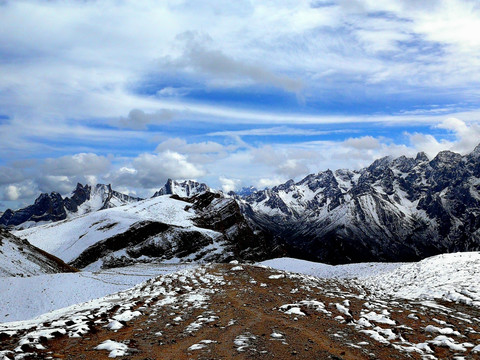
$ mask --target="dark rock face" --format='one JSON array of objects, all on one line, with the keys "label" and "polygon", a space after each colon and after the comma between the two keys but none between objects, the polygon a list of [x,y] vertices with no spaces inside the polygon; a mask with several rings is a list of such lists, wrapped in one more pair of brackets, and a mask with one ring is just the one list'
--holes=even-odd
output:
[{"label": "dark rock face", "polygon": [[41,221],[57,221],[65,219],[67,215],[61,195],[55,192],[48,194],[42,194],[35,200],[34,204],[22,209],[15,211],[8,209],[0,219],[0,224],[6,226],[14,226],[19,225],[28,221],[40,222]]},{"label": "dark rock face", "polygon": [[369,261],[411,261],[446,252],[480,250],[480,144],[471,154],[464,156],[448,151],[440,152],[431,162],[424,153],[419,153],[415,159],[403,156],[396,159],[387,157],[377,160],[368,167],[358,171],[338,170],[309,175],[298,183],[290,181],[282,185],[237,198],[245,215],[253,225],[273,234],[277,241],[287,248],[290,256],[336,264],[341,263]]},{"label": "dark rock face", "polygon": [[112,201],[113,197],[118,202],[128,203],[142,200],[142,199],[129,196],[111,189],[111,185],[98,184],[94,187],[87,185],[78,184],[70,197],[63,198],[60,194],[53,192],[49,194],[43,193],[35,200],[34,204],[15,211],[8,209],[0,218],[0,226],[9,227],[13,227],[18,226],[26,222],[53,222],[63,220],[67,218],[67,213],[75,213],[79,210],[79,206],[85,203],[94,196],[100,196],[102,205],[99,209],[88,209],[85,211],[92,211],[99,210],[115,206]]},{"label": "dark rock face", "polygon": [[[240,207],[234,199],[224,197],[217,193],[206,192],[197,195],[187,200],[192,203],[192,207],[195,211],[197,215],[194,221],[197,226],[217,231],[223,234],[226,250],[232,253],[235,259],[258,261],[268,258],[274,253],[271,247],[271,242],[266,232],[259,231],[255,232],[249,225],[241,212]],[[281,252],[277,252],[279,256]]]}]

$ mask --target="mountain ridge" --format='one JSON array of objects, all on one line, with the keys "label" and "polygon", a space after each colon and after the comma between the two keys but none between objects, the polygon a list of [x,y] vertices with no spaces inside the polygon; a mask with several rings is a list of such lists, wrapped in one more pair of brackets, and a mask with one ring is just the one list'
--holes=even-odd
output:
[{"label": "mountain ridge", "polygon": [[7,209],[0,218],[0,226],[9,227],[16,227],[20,225],[24,227],[34,226],[39,223],[54,222],[67,219],[69,217],[86,213],[118,206],[142,200],[141,198],[134,197],[126,195],[112,189],[110,184],[83,185],[78,183],[76,187],[72,192],[70,196],[63,198],[58,192],[42,193],[37,197],[33,204],[15,211]]},{"label": "mountain ridge", "polygon": [[411,261],[446,252],[479,250],[480,246],[480,179],[479,144],[472,153],[463,156],[450,151],[443,151],[430,161],[424,153],[418,153],[415,158],[401,157],[385,157],[375,160],[371,165],[359,170],[329,170],[309,175],[297,182],[290,180],[273,188],[257,191],[250,195],[236,198],[240,202],[242,210],[253,226],[273,233],[288,248],[292,256],[334,264],[361,261]]},{"label": "mountain ridge", "polygon": [[9,276],[18,276],[22,277],[35,275],[68,272],[74,272],[79,271],[74,268],[66,264],[58,258],[32,245],[26,240],[17,237],[5,230],[0,228],[0,277]]}]

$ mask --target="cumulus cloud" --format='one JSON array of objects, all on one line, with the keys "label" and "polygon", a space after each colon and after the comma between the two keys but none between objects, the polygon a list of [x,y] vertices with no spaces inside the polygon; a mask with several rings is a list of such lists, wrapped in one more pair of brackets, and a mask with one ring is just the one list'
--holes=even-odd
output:
[{"label": "cumulus cloud", "polygon": [[266,145],[252,150],[253,161],[267,165],[273,169],[277,174],[286,176],[290,178],[294,178],[300,175],[308,173],[309,169],[307,164],[312,162],[312,160],[316,161],[323,156],[317,153],[296,148],[285,149],[278,146],[274,148],[270,145]]},{"label": "cumulus cloud", "polygon": [[224,176],[220,176],[222,177],[219,177],[219,180],[223,191],[227,193],[231,191],[234,191],[238,189],[241,182],[242,181],[238,179],[228,178]]},{"label": "cumulus cloud", "polygon": [[32,186],[32,183],[28,181],[22,184],[17,184],[5,186],[3,189],[2,200],[10,201],[14,201],[31,198],[35,193]]},{"label": "cumulus cloud", "polygon": [[185,139],[177,138],[170,138],[165,140],[158,145],[155,150],[156,152],[171,151],[179,153],[185,156],[188,160],[198,164],[205,164],[213,162],[226,157],[228,153],[237,150],[241,145],[238,141],[234,144],[229,145],[225,145],[212,141],[208,141],[188,143]]},{"label": "cumulus cloud", "polygon": [[5,199],[8,200],[12,201],[16,200],[20,197],[20,193],[18,188],[17,187],[13,185],[10,185],[6,187],[5,192]]},{"label": "cumulus cloud", "polygon": [[380,140],[371,136],[362,136],[364,137],[350,138],[344,141],[344,145],[349,146],[358,150],[365,150],[378,149],[380,145]]},{"label": "cumulus cloud", "polygon": [[479,144],[480,140],[480,124],[476,123],[467,124],[463,121],[459,119],[455,118],[448,118],[438,125],[438,128],[449,130],[455,134],[456,140],[452,148],[454,150],[462,153],[466,153],[471,151]]},{"label": "cumulus cloud", "polygon": [[471,152],[480,142],[480,123],[470,123],[468,124],[462,120],[455,118],[447,118],[436,126],[438,128],[448,130],[452,135],[454,139],[442,138],[438,139],[434,136],[430,134],[419,133],[407,134],[410,140],[411,145],[417,150],[426,152],[430,157],[434,157],[439,151],[445,150],[449,150],[465,154]]},{"label": "cumulus cloud", "polygon": [[91,153],[81,153],[70,156],[64,156],[57,158],[46,158],[41,168],[44,173],[55,176],[66,176],[66,177],[78,175],[85,176],[105,173],[111,165],[110,160],[103,156],[101,156]]},{"label": "cumulus cloud", "polygon": [[115,184],[124,186],[137,187],[145,189],[153,189],[158,188],[164,184],[168,178],[177,179],[194,179],[199,177],[205,175],[205,171],[198,166],[189,162],[184,155],[171,151],[166,151],[156,154],[144,153],[132,160],[130,167],[122,167],[121,169],[110,174],[107,179]]}]

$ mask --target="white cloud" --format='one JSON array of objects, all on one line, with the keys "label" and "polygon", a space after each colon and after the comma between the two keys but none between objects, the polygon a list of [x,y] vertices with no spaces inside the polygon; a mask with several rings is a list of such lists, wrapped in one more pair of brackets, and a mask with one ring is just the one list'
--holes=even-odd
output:
[{"label": "white cloud", "polygon": [[371,136],[362,136],[364,137],[350,138],[344,141],[344,145],[352,147],[358,150],[363,150],[378,149],[380,145],[380,140]]},{"label": "white cloud", "polygon": [[426,152],[430,157],[434,157],[439,151],[445,150],[449,150],[465,154],[471,152],[480,142],[480,123],[474,123],[468,124],[461,120],[456,118],[448,118],[435,127],[448,130],[452,133],[454,140],[444,139],[436,139],[433,135],[420,133],[408,134],[412,146],[420,151]]},{"label": "white cloud", "polygon": [[123,167],[106,176],[109,181],[115,184],[132,188],[153,189],[161,187],[169,178],[176,179],[194,179],[199,177],[205,175],[205,171],[198,166],[189,162],[184,155],[171,151],[166,151],[156,154],[143,153],[133,159],[128,167]]},{"label": "white cloud", "polygon": [[103,156],[99,156],[92,153],[80,153],[70,156],[65,156],[58,158],[51,158],[45,159],[41,169],[46,174],[58,176],[74,176],[78,175],[85,176],[105,173],[111,165],[110,160]]},{"label": "white cloud", "polygon": [[260,128],[248,129],[244,130],[222,131],[213,132],[206,134],[209,136],[274,136],[278,135],[299,136],[313,136],[318,135],[337,134],[346,132],[351,133],[356,132],[356,130],[321,130],[305,129],[283,126],[278,127]]},{"label": "white cloud", "polygon": [[10,185],[5,188],[4,196],[6,200],[12,201],[16,200],[20,197],[20,193],[18,188],[14,185]]},{"label": "white cloud", "polygon": [[234,191],[238,189],[241,182],[241,180],[237,179],[228,178],[220,175],[219,180],[223,191],[227,193],[231,191]]},{"label": "white cloud", "polygon": [[254,184],[255,187],[259,189],[269,188],[283,183],[287,181],[288,179],[280,177],[274,177],[272,178],[261,178],[257,180]]},{"label": "white cloud", "polygon": [[191,31],[188,31],[177,36],[178,40],[184,43],[183,51],[178,58],[167,57],[161,61],[161,68],[171,67],[188,71],[193,72],[197,75],[208,76],[208,84],[225,86],[226,85],[233,86],[247,82],[270,85],[281,88],[287,91],[295,92],[299,92],[303,86],[300,80],[277,74],[270,70],[265,66],[243,60],[239,60],[225,54],[222,50],[214,48],[208,45],[213,40],[208,36],[203,36]]},{"label": "white cloud", "polygon": [[30,181],[26,181],[25,183],[10,185],[4,187],[3,189],[2,200],[11,201],[15,201],[25,199],[29,199],[36,194],[33,190],[32,184]]}]

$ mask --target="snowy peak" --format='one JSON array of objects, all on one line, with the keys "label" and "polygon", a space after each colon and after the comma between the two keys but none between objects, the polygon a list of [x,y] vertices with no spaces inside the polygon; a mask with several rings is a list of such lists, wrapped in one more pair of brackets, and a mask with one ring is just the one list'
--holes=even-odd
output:
[{"label": "snowy peak", "polygon": [[80,203],[78,209],[72,212],[81,214],[115,207],[124,205],[142,200],[141,198],[133,197],[123,194],[112,189],[111,185],[98,184],[93,187],[86,185],[83,187],[79,184],[76,189],[72,194],[72,198],[79,198],[84,201]]},{"label": "snowy peak", "polygon": [[17,276],[23,277],[50,273],[71,272],[76,270],[69,266],[59,259],[39,249],[32,245],[27,241],[19,238],[0,228],[0,277]]},{"label": "snowy peak", "polygon": [[188,197],[208,191],[212,191],[206,184],[202,183],[192,180],[176,181],[177,180],[168,179],[165,185],[151,197],[155,197],[165,195],[177,195],[181,197]]},{"label": "snowy peak", "polygon": [[56,192],[40,194],[33,204],[24,208],[14,211],[8,209],[0,218],[0,226],[11,227],[20,227],[24,228],[46,223],[54,222],[90,212],[119,206],[143,200],[123,194],[112,189],[111,185],[98,184],[94,186],[78,184],[70,197],[63,198],[60,194]]},{"label": "snowy peak", "polygon": [[376,160],[369,166],[358,171],[340,170],[333,172],[329,170],[308,176],[296,183],[292,180],[272,188],[259,191],[239,199],[244,214],[261,229],[271,233],[289,247],[294,255],[308,259],[332,263],[342,263],[354,261],[411,261],[446,252],[480,250],[480,222],[476,221],[480,215],[480,157],[474,155],[480,147],[466,157],[450,151],[441,151],[431,162],[424,153],[419,153],[415,159],[402,156],[398,158],[386,157]]},{"label": "snowy peak", "polygon": [[429,160],[429,159],[425,152],[420,152],[418,153],[417,154],[415,160],[417,163],[422,162],[430,161]]}]

